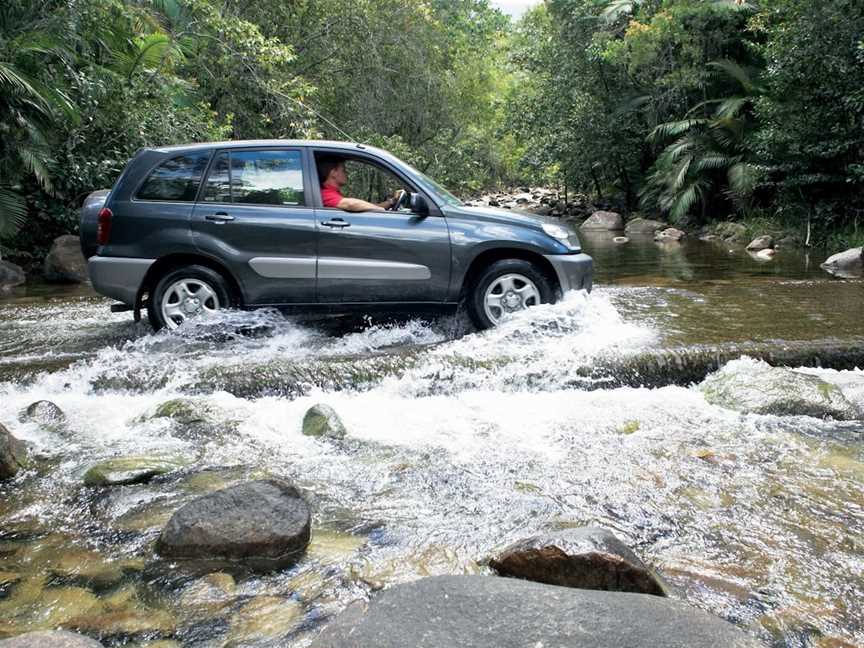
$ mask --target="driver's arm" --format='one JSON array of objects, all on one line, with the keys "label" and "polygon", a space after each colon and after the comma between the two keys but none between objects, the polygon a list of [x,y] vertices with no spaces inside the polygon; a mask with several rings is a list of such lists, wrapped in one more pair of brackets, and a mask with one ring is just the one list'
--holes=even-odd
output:
[{"label": "driver's arm", "polygon": [[336,206],[340,209],[351,212],[380,211],[386,211],[384,206],[372,203],[359,199],[345,197],[347,198],[342,198]]},{"label": "driver's arm", "polygon": [[385,211],[394,205],[396,199],[395,195],[380,203],[371,203],[361,199],[351,198],[342,198],[336,206],[340,209],[351,212],[378,211]]}]

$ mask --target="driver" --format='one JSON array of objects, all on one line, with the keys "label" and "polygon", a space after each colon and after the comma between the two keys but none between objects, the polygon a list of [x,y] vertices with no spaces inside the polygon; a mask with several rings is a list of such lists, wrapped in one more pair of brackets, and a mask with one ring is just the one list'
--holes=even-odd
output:
[{"label": "driver", "polygon": [[341,189],[348,181],[344,158],[335,157],[325,157],[318,160],[317,164],[318,176],[321,181],[321,195],[324,207],[335,207],[349,212],[386,211],[395,205],[399,196],[399,191],[381,203],[371,203],[358,198],[343,197]]}]

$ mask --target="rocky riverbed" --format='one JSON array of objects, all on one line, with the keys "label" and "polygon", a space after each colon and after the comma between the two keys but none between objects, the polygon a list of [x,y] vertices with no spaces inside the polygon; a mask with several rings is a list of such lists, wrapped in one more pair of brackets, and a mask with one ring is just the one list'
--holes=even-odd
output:
[{"label": "rocky riverbed", "polygon": [[[0,483],[0,639],[60,628],[110,647],[345,646],[344,628],[412,646],[422,634],[452,645],[459,632],[478,632],[500,644],[517,637],[576,646],[574,618],[598,645],[618,645],[652,627],[656,640],[702,645],[850,647],[864,643],[862,536],[864,529],[864,372],[855,369],[864,318],[860,282],[833,279],[813,260],[781,249],[767,266],[740,249],[686,238],[673,246],[650,237],[621,246],[606,233],[584,237],[598,264],[599,289],[513,318],[497,331],[475,334],[459,319],[352,325],[299,322],[269,311],[235,314],[170,333],[152,334],[82,288],[41,289],[0,301],[0,424],[25,447],[0,437],[9,479]],[[80,638],[55,636],[36,640],[92,648]]]}]

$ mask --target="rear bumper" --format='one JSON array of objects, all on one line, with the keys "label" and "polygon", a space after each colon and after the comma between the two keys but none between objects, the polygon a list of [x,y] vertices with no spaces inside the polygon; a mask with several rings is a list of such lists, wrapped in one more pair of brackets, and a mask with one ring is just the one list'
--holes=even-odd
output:
[{"label": "rear bumper", "polygon": [[113,298],[127,305],[134,306],[140,288],[148,270],[156,259],[149,259],[109,257],[92,256],[88,262],[88,271],[93,288],[100,294]]},{"label": "rear bumper", "polygon": [[557,276],[562,294],[572,290],[583,290],[590,291],[593,285],[593,259],[589,255],[582,253],[575,254],[543,255],[554,267]]}]

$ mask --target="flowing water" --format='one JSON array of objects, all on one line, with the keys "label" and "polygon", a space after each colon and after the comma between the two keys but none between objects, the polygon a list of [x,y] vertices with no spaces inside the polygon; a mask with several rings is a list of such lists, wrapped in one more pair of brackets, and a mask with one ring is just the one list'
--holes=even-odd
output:
[{"label": "flowing water", "polygon": [[[773,262],[757,262],[740,250],[694,242],[682,246],[635,241],[622,247],[601,236],[585,242],[597,263],[597,287],[591,295],[571,294],[562,302],[517,315],[497,330],[475,334],[459,318],[364,325],[297,321],[274,312],[232,313],[169,333],[154,334],[126,314],[114,314],[85,287],[66,289],[30,286],[0,301],[0,423],[33,446],[35,466],[0,487],[0,638],[31,629],[61,626],[80,630],[113,645],[191,646],[302,646],[350,601],[389,585],[432,574],[486,572],[483,561],[495,549],[534,533],[587,524],[606,525],[665,576],[681,599],[732,621],[769,646],[864,646],[864,422],[746,414],[708,404],[698,387],[632,373],[628,381],[608,382],[644,354],[673,350],[684,363],[718,347],[731,359],[739,350],[861,347],[864,282],[833,280],[800,252],[781,252]],[[299,484],[314,509],[313,543],[296,567],[266,575],[236,572],[204,575],[173,568],[156,557],[153,544],[172,511],[199,494],[262,475],[283,475]],[[83,486],[82,475],[96,461],[127,454],[169,457],[182,467],[147,484],[99,489]],[[302,415],[318,401],[335,407],[349,431],[343,442],[302,436]],[[864,412],[864,371],[847,369],[807,369],[839,387]],[[21,412],[40,398],[57,403],[66,420],[35,422]]]}]

